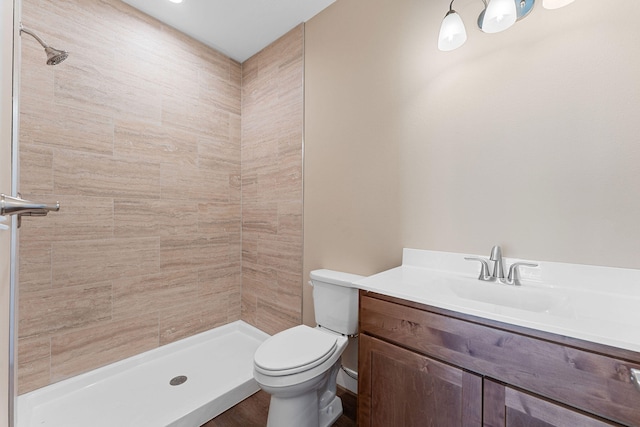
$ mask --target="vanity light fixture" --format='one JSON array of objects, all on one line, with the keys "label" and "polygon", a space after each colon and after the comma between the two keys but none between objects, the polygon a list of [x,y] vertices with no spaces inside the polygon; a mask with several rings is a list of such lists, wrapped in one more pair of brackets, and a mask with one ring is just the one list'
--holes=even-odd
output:
[{"label": "vanity light fixture", "polygon": [[[478,17],[477,22],[478,27],[485,33],[495,33],[503,31],[509,28],[516,22],[527,16],[531,12],[536,0],[482,0],[485,7]],[[438,45],[439,50],[444,51],[451,51],[463,45],[467,38],[466,31],[463,21],[457,13],[452,7],[455,0],[452,0],[448,11],[443,20],[439,34]],[[544,2],[555,4],[572,2],[574,0],[542,0]]]},{"label": "vanity light fixture", "polygon": [[518,18],[516,4],[514,0],[490,0],[486,7],[483,21],[481,27],[482,31],[486,33],[496,33],[506,30],[514,24]]},{"label": "vanity light fixture", "polygon": [[544,8],[549,9],[557,9],[565,6],[573,2],[575,0],[543,0],[542,4]]},{"label": "vanity light fixture", "polygon": [[454,0],[452,0],[450,4],[449,12],[446,14],[441,26],[438,42],[438,48],[442,51],[448,51],[456,49],[466,42],[467,38],[466,30],[463,22],[460,16],[452,7]]}]

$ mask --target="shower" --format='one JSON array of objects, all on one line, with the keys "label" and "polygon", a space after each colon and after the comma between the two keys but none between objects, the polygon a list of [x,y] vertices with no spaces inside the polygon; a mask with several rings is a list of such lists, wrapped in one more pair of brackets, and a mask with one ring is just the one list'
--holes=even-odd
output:
[{"label": "shower", "polygon": [[32,31],[24,28],[21,23],[20,28],[20,33],[24,33],[28,34],[38,41],[39,43],[44,49],[47,55],[47,65],[56,65],[60,63],[65,60],[68,56],[68,52],[62,50],[56,49],[48,45],[37,35]]}]

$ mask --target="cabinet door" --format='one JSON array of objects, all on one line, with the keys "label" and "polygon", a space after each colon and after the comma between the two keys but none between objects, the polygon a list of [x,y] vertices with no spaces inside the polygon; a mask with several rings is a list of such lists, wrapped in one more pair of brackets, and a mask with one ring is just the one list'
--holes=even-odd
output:
[{"label": "cabinet door", "polygon": [[484,427],[600,427],[621,426],[618,424],[604,422],[569,408],[517,390],[485,378],[484,385]]},{"label": "cabinet door", "polygon": [[482,377],[434,360],[422,355],[366,335],[360,334],[359,373],[358,426],[363,427],[410,427],[414,426],[427,427],[480,427],[482,422]]}]

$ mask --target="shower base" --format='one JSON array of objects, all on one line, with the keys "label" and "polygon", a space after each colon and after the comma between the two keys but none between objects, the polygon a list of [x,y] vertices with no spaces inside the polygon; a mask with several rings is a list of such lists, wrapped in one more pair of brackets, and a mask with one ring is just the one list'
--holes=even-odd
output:
[{"label": "shower base", "polygon": [[259,387],[253,378],[253,356],[256,349],[269,335],[241,321],[238,321],[152,350],[130,358],[42,388],[18,397],[17,427],[115,427],[163,427],[198,427],[258,391]]}]

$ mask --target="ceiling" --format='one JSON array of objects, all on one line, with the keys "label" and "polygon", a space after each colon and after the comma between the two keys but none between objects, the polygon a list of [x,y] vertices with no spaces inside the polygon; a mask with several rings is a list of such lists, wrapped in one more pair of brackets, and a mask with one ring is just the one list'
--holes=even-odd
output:
[{"label": "ceiling", "polygon": [[198,40],[239,62],[243,62],[299,24],[308,20],[334,2],[336,0],[184,0],[179,5],[166,0],[123,0],[123,1],[165,23]]}]

